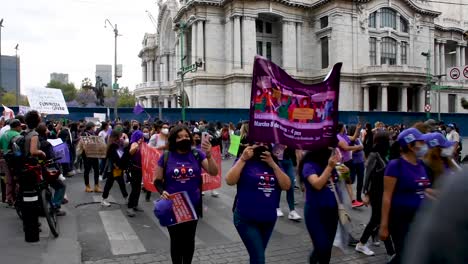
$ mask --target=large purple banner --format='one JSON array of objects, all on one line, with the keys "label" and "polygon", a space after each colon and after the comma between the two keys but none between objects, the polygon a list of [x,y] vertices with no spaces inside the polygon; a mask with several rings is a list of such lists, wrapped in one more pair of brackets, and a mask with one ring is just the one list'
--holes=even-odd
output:
[{"label": "large purple banner", "polygon": [[332,146],[336,146],[337,141],[336,134],[336,128],[338,121],[338,105],[341,63],[335,64],[329,75],[323,82],[311,85],[304,84],[296,80],[289,75],[280,67],[261,56],[256,56],[254,64],[252,84],[249,129],[249,141],[282,144],[296,149],[311,150]]}]

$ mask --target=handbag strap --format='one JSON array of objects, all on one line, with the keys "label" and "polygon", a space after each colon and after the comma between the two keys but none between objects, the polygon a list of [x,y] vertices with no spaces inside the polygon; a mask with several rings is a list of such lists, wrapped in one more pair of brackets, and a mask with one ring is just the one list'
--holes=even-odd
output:
[{"label": "handbag strap", "polygon": [[335,184],[331,178],[329,178],[330,183],[331,181],[332,188],[332,192],[333,192],[339,208],[342,207],[344,207],[339,198],[337,194],[337,190],[336,189]]}]

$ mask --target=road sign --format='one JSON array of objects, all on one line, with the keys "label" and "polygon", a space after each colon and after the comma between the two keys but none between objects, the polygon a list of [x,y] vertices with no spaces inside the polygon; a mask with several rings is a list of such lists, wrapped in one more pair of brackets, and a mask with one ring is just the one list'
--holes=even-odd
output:
[{"label": "road sign", "polygon": [[463,75],[467,80],[468,78],[468,66],[465,66],[463,70]]},{"label": "road sign", "polygon": [[119,90],[119,84],[118,83],[114,83],[112,87],[113,90]]},{"label": "road sign", "polygon": [[453,80],[458,80],[460,77],[460,70],[456,67],[452,68],[451,67],[449,74],[450,78]]},{"label": "road sign", "polygon": [[431,110],[431,105],[430,104],[426,104],[424,108],[425,112],[430,112]]}]

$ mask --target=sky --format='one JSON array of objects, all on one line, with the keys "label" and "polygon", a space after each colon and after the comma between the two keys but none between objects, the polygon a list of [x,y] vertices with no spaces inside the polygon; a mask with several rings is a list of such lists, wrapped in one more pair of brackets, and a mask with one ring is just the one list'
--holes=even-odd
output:
[{"label": "sky", "polygon": [[122,36],[118,36],[118,49],[117,64],[123,64],[123,77],[119,79],[120,87],[128,86],[133,91],[136,84],[141,83],[141,61],[138,54],[142,47],[142,40],[146,32],[153,33],[157,31],[145,11],[149,10],[157,20],[157,5],[155,0],[17,0],[12,1],[1,1],[0,18],[4,19],[1,35],[1,48],[2,55],[15,55],[15,45],[19,44],[18,54],[21,61],[21,93],[24,94],[30,88],[44,87],[50,81],[50,72],[69,73],[69,81],[74,83],[77,88],[81,86],[81,82],[86,76],[95,82],[95,64],[114,64],[114,32],[110,26],[104,27],[106,18],[117,25],[119,32]]}]

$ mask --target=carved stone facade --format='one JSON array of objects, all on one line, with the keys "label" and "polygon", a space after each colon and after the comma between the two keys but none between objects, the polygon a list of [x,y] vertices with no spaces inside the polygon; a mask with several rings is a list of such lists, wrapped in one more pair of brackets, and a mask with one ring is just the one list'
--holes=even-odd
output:
[{"label": "carved stone facade", "polygon": [[[457,7],[425,0],[341,0],[277,1],[193,0],[185,1],[168,0],[159,2],[158,29],[157,34],[146,34],[140,55],[142,59],[143,77],[135,92],[138,100],[147,107],[156,107],[160,97],[165,107],[177,107],[175,98],[180,92],[180,78],[177,74],[181,64],[181,45],[183,45],[184,65],[189,65],[200,59],[205,63],[197,72],[187,74],[184,83],[191,107],[200,108],[249,108],[253,58],[258,53],[280,65],[296,78],[306,83],[320,82],[335,63],[343,61],[340,98],[340,110],[389,111],[423,111],[426,103],[436,104],[438,97],[432,92],[426,92],[428,71],[432,76],[446,73],[446,67],[465,64],[467,57],[465,50],[466,41],[462,39],[463,29],[468,22],[463,15],[468,13],[468,6]],[[442,76],[441,85],[452,87],[441,92],[441,112],[463,112],[459,98],[467,94],[463,84],[449,82]],[[187,25],[182,44],[175,23],[183,23]],[[439,110],[433,106],[433,111]]]}]

